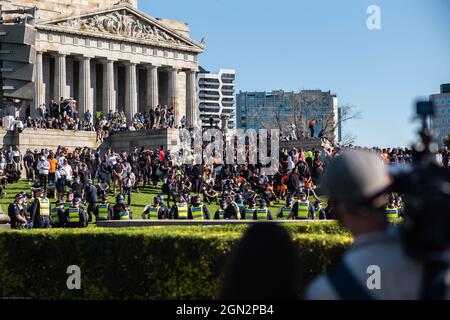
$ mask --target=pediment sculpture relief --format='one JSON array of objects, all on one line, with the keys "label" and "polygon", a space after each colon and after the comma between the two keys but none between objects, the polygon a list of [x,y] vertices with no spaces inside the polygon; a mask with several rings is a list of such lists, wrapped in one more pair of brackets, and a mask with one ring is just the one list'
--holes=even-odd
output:
[{"label": "pediment sculpture relief", "polygon": [[154,25],[143,22],[134,15],[133,14],[117,12],[113,12],[105,15],[97,15],[89,17],[77,19],[72,19],[60,22],[56,25],[76,29],[83,31],[107,33],[132,38],[172,43],[177,44],[183,44],[183,42]]}]

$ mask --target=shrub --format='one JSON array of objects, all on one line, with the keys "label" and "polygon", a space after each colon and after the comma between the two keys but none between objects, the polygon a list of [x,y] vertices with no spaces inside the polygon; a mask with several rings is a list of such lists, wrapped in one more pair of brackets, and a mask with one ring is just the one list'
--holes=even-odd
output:
[{"label": "shrub", "polygon": [[[239,239],[245,228],[209,227],[154,227],[146,228],[108,229],[36,230],[32,232],[20,231],[0,232],[0,297],[29,297],[37,299],[213,299],[219,287],[226,259],[232,247]],[[297,231],[303,228],[292,226],[288,228],[298,246],[305,265],[304,274],[305,279],[310,279],[315,275],[327,269],[338,260],[351,240],[350,236],[339,234],[302,234]],[[81,290],[68,290],[66,284],[68,276],[66,270],[69,265],[78,265],[81,270]],[[305,228],[304,231],[312,231],[319,226]]]}]

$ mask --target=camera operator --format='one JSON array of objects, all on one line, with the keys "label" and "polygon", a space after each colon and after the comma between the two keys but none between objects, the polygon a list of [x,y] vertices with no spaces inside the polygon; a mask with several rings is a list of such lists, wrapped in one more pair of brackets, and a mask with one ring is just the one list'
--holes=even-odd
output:
[{"label": "camera operator", "polygon": [[[433,106],[428,102],[418,102],[417,113],[422,118],[421,142],[415,146],[413,152],[414,166],[407,166],[397,171],[391,169],[391,175],[376,154],[365,151],[349,151],[336,158],[325,172],[321,186],[322,190],[334,204],[334,212],[338,220],[354,235],[354,242],[344,255],[341,263],[325,275],[320,276],[311,283],[306,293],[307,299],[327,299],[358,300],[362,299],[401,300],[435,300],[450,299],[450,216],[450,171],[436,163],[437,146],[433,142],[431,131],[427,127],[428,117],[433,115]],[[386,204],[386,198],[389,192],[404,194],[407,214],[404,221],[399,227],[389,226],[384,208]]]}]

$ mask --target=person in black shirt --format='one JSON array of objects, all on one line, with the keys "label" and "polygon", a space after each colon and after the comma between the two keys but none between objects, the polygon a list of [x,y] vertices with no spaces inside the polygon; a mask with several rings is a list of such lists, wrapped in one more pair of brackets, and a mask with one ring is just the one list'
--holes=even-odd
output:
[{"label": "person in black shirt", "polygon": [[319,200],[318,200],[314,202],[314,217],[317,221],[317,219],[322,220],[326,220],[327,218],[325,210],[322,207],[322,202]]},{"label": "person in black shirt", "polygon": [[27,225],[27,221],[24,214],[22,204],[23,200],[23,196],[20,193],[15,196],[15,199],[13,203],[9,205],[8,210],[8,215],[11,221],[11,228],[16,229],[24,229]]},{"label": "person in black shirt", "polygon": [[72,185],[71,184],[71,188],[75,196],[76,197],[83,198],[84,192],[83,184],[81,183],[80,178],[79,176],[76,176]]},{"label": "person in black shirt", "polygon": [[93,185],[92,180],[89,179],[84,189],[85,199],[88,204],[87,211],[89,224],[90,223],[92,222],[92,217],[97,205],[98,199],[98,195],[96,187]]}]

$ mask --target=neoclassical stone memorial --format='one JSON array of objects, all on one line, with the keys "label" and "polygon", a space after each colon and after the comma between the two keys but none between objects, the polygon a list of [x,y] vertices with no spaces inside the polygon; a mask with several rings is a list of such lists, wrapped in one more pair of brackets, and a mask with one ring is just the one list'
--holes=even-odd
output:
[{"label": "neoclassical stone memorial", "polygon": [[[137,1],[119,1],[97,0],[81,2],[89,6],[76,10],[77,1],[51,0],[36,3],[39,8],[43,3],[53,2],[60,10],[58,14],[45,11],[37,20],[35,27],[37,31],[36,45],[35,86],[35,99],[31,113],[37,114],[39,106],[52,100],[59,101],[61,97],[73,97],[77,102],[80,114],[90,109],[91,113],[124,110],[128,120],[136,113],[160,104],[174,107],[176,125],[185,114],[188,126],[194,125],[197,119],[196,90],[196,73],[198,69],[197,57],[204,50],[204,44],[196,42],[190,38],[188,23],[170,20],[154,18],[137,9]],[[35,1],[19,1],[23,4],[35,5]],[[78,14],[73,13],[77,11],[83,11]]]}]

